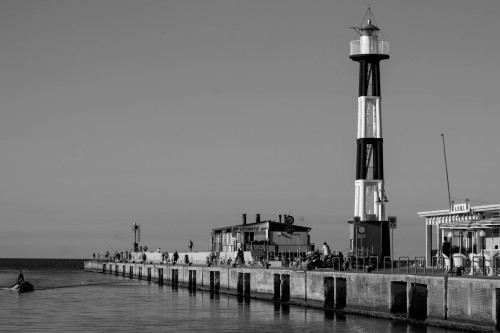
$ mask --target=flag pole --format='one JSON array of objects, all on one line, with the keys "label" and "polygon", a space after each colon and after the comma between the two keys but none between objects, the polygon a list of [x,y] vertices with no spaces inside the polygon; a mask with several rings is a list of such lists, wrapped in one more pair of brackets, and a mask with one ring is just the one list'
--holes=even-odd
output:
[{"label": "flag pole", "polygon": [[448,197],[449,201],[448,202],[451,209],[451,198],[450,191],[449,180],[447,164],[446,154],[445,145],[444,134],[441,134],[442,138],[444,155],[445,166],[447,183],[448,193]]}]

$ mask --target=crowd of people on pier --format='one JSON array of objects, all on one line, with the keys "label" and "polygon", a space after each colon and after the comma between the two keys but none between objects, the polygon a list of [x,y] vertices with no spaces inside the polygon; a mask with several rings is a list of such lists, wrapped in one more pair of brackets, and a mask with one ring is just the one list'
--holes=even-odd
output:
[{"label": "crowd of people on pier", "polygon": [[[123,262],[130,262],[134,261],[138,259],[145,262],[149,260],[148,255],[150,253],[156,253],[154,257],[158,257],[157,253],[160,254],[162,263],[170,263],[174,264],[178,263],[179,259],[179,255],[177,251],[175,251],[171,254],[168,253],[168,251],[162,251],[160,247],[155,251],[148,251],[147,245],[137,245],[135,249],[131,250],[121,251],[114,250],[113,254],[108,251],[101,255],[100,253],[93,253],[93,259],[104,261]],[[188,243],[189,252],[192,252],[193,246],[194,248],[194,244],[191,239]],[[189,264],[189,259],[187,255],[185,255],[184,262]]]},{"label": "crowd of people on pier", "polygon": [[[93,259],[102,261],[125,262],[130,262],[134,261],[138,259],[145,262],[148,261],[148,253],[154,253],[156,252],[148,252],[147,246],[141,246],[135,250],[137,251],[129,250],[119,252],[115,251],[112,255],[108,250],[102,255],[99,253],[93,253]],[[170,255],[167,251],[163,251],[159,247],[156,253],[160,253],[161,258],[161,262],[165,263],[169,263],[176,264],[179,259],[179,255],[177,251],[175,251]]]},{"label": "crowd of people on pier", "polygon": [[[187,245],[188,251],[184,253],[182,259],[177,251],[171,253],[158,247],[156,251],[150,251],[146,245],[137,245],[134,250],[118,251],[114,250],[114,254],[107,251],[102,255],[99,253],[94,253],[93,258],[101,261],[124,262],[149,262],[169,264],[192,264],[188,254],[193,252],[194,243],[190,239]],[[279,259],[282,267],[301,268],[311,269],[332,267],[341,270],[348,270],[351,263],[344,259],[344,255],[339,251],[332,251],[327,242],[324,242],[321,249],[305,253],[280,252]],[[269,267],[269,260],[276,260],[276,256],[272,259],[261,255],[254,258],[252,254],[252,261],[245,262],[245,258],[244,251],[239,247],[235,252],[233,257],[225,255],[223,257],[213,251],[208,254],[205,263],[208,265],[217,265],[238,267],[242,267],[247,265],[261,267]]]},{"label": "crowd of people on pier", "polygon": [[[93,259],[101,261],[116,262],[151,262],[169,264],[174,265],[180,263],[187,264],[191,264],[189,253],[193,253],[194,244],[191,239],[187,244],[188,252],[184,254],[183,258],[181,258],[177,250],[171,253],[158,247],[157,251],[150,251],[146,245],[137,245],[135,249],[121,251],[113,250],[114,252],[107,251],[103,254],[97,253],[93,253]],[[213,252],[210,253],[206,260],[206,264],[217,265],[245,266],[244,253],[240,247],[234,254],[234,260],[231,258],[220,258]]]}]

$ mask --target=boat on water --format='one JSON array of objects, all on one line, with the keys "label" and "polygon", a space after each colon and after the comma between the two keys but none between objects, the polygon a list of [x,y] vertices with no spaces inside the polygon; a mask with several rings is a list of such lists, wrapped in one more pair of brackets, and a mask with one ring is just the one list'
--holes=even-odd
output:
[{"label": "boat on water", "polygon": [[24,280],[24,275],[23,275],[21,270],[19,270],[19,272],[17,276],[17,282],[9,289],[14,290],[20,292],[30,292],[34,291],[34,286],[30,283]]},{"label": "boat on water", "polygon": [[21,281],[23,282],[19,282],[13,285],[10,289],[13,290],[20,292],[30,292],[34,291],[34,286],[30,283],[26,281]]}]

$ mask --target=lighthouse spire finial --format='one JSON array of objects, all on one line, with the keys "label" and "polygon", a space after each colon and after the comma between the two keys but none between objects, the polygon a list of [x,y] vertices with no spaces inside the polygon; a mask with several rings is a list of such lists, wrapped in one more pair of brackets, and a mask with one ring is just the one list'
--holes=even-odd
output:
[{"label": "lighthouse spire finial", "polygon": [[351,27],[351,29],[355,30],[358,34],[359,35],[366,35],[370,36],[373,35],[377,35],[377,34],[380,29],[379,29],[375,20],[374,15],[371,9],[370,4],[368,4],[368,8],[365,14],[361,23],[358,27]]}]

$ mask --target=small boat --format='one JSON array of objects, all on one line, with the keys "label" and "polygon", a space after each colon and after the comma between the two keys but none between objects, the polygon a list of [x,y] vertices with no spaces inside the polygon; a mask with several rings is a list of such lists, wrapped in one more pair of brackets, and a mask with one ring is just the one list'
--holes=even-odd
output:
[{"label": "small boat", "polygon": [[21,281],[23,282],[19,282],[12,286],[10,289],[13,290],[20,292],[30,292],[34,291],[34,286],[30,283],[26,281]]}]

